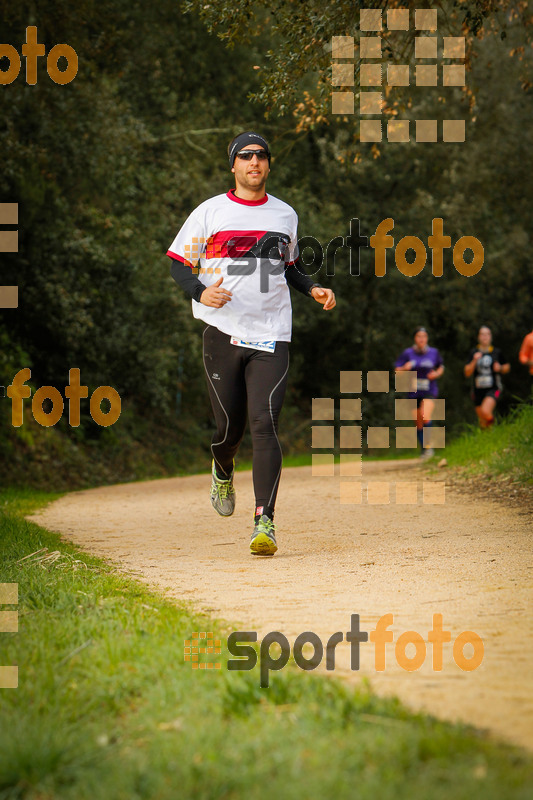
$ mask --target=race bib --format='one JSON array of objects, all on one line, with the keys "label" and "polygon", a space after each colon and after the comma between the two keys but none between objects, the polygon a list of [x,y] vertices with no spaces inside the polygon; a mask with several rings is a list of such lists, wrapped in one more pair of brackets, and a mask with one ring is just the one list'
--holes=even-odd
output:
[{"label": "race bib", "polygon": [[475,376],[475,387],[479,389],[492,388],[493,384],[492,376],[490,375]]},{"label": "race bib", "polygon": [[430,386],[430,383],[429,379],[417,379],[417,391],[428,391]]},{"label": "race bib", "polygon": [[234,345],[267,352],[274,353],[276,344],[276,341],[266,340],[268,341],[248,341],[237,338],[232,336],[230,339],[230,343]]}]

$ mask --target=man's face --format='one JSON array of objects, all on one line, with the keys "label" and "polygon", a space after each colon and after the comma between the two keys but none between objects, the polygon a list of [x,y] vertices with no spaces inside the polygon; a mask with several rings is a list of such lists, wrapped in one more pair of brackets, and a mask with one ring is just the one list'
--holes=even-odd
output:
[{"label": "man's face", "polygon": [[[235,175],[237,187],[241,186],[246,189],[254,191],[262,189],[265,184],[270,170],[267,158],[260,159],[254,155],[251,160],[244,160],[237,155],[235,159],[232,171]],[[261,146],[256,144],[251,144],[242,148],[242,150],[252,150],[265,152]]]}]

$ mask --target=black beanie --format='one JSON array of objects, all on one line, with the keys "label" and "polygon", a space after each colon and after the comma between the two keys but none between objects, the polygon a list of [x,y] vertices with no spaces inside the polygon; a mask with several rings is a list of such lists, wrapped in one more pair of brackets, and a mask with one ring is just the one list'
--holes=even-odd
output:
[{"label": "black beanie", "polygon": [[258,144],[262,146],[267,153],[269,164],[270,165],[271,156],[268,144],[262,136],[252,131],[248,131],[240,134],[232,141],[229,151],[229,163],[230,169],[233,167],[237,152],[244,148],[250,144]]}]

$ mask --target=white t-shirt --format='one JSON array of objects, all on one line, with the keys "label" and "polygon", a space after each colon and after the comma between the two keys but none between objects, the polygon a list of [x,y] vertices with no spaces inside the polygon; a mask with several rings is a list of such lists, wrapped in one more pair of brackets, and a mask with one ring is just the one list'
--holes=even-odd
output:
[{"label": "white t-shirt", "polygon": [[298,258],[297,235],[298,218],[293,208],[270,194],[257,201],[246,201],[229,192],[206,200],[190,214],[168,250],[167,255],[190,266],[207,287],[223,277],[222,287],[232,292],[232,299],[221,308],[212,308],[192,300],[193,316],[227,334],[249,341],[271,340],[291,341],[292,312],[289,288],[284,275],[285,266],[292,263]]}]

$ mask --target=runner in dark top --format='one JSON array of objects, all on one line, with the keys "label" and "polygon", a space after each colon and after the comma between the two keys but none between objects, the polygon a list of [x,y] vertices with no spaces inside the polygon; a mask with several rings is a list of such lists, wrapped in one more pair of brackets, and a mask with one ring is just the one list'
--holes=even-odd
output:
[{"label": "runner in dark top", "polygon": [[480,427],[484,429],[489,428],[494,423],[494,411],[502,389],[501,375],[510,372],[510,365],[499,348],[493,347],[491,329],[484,325],[479,330],[477,346],[470,351],[468,363],[464,366],[464,373],[467,378],[472,377],[472,390],[471,394],[479,421]]},{"label": "runner in dark top", "polygon": [[424,327],[418,327],[414,334],[414,345],[406,349],[395,362],[396,371],[416,371],[416,385],[408,397],[417,401],[417,409],[413,416],[417,425],[417,437],[422,451],[421,456],[427,458],[435,454],[432,447],[423,448],[423,429],[431,426],[434,407],[434,401],[438,396],[438,389],[437,380],[442,376],[444,369],[442,359],[438,350],[428,346],[428,333]]}]

